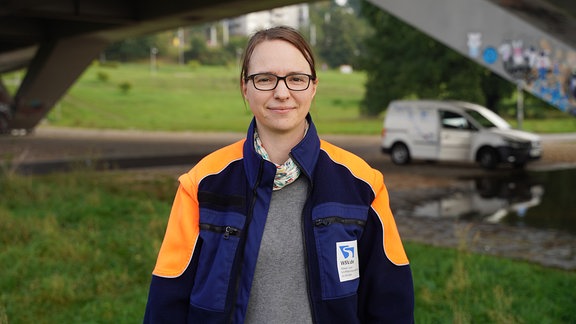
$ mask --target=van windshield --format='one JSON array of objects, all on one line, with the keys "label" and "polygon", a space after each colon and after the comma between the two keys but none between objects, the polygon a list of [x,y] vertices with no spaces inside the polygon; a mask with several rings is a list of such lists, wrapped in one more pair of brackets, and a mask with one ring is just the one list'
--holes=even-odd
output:
[{"label": "van windshield", "polygon": [[488,110],[480,112],[475,110],[470,109],[466,109],[466,112],[479,123],[482,127],[489,128],[493,128],[508,129],[512,127],[503,119],[493,112]]}]

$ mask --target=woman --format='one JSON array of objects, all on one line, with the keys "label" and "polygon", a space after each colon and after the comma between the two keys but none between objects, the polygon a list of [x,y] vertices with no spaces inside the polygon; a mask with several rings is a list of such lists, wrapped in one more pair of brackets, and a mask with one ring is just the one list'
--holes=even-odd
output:
[{"label": "woman", "polygon": [[297,31],[286,27],[277,27],[258,32],[250,39],[244,55],[240,82],[243,95],[254,115],[246,139],[212,153],[181,177],[165,236],[153,274],[144,322],[159,323],[353,323],[413,323],[413,286],[410,268],[389,206],[388,197],[381,173],[371,168],[358,157],[319,139],[309,113],[318,84],[313,56],[309,46]]}]

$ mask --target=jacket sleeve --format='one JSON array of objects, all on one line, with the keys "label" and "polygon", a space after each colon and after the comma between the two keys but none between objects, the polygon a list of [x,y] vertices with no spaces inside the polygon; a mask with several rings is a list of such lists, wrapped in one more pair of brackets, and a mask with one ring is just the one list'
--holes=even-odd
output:
[{"label": "jacket sleeve", "polygon": [[183,175],[180,179],[180,185],[176,194],[170,215],[166,232],[152,277],[146,309],[144,323],[186,323],[189,307],[190,294],[193,286],[196,267],[192,258],[199,234],[199,215],[196,188],[191,183],[187,175]]},{"label": "jacket sleeve", "polygon": [[370,210],[364,234],[359,243],[361,268],[359,292],[359,310],[362,323],[413,323],[414,301],[414,291],[411,271],[408,258],[403,247],[397,227],[390,208],[388,194],[380,172],[375,171],[379,185],[375,189],[375,197]]}]

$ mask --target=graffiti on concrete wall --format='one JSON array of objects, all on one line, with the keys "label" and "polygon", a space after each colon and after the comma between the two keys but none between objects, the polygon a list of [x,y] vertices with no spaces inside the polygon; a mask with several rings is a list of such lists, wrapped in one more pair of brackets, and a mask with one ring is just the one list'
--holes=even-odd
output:
[{"label": "graffiti on concrete wall", "polygon": [[506,40],[499,44],[482,47],[482,34],[474,32],[467,35],[467,43],[468,53],[470,57],[481,60],[487,65],[500,64],[504,71],[512,78],[518,81],[523,81],[526,89],[537,96],[566,112],[576,110],[576,51],[564,51],[553,47],[545,38],[533,43],[520,37]]}]

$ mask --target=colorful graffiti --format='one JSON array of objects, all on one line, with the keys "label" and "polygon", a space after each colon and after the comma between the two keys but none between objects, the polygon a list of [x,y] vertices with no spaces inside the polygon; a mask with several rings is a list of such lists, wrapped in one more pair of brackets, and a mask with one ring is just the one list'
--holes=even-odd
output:
[{"label": "colorful graffiti", "polygon": [[501,62],[503,70],[512,78],[518,81],[523,81],[526,90],[555,106],[565,112],[576,113],[576,51],[563,51],[552,47],[549,42],[544,39],[534,43],[518,38],[507,40],[496,46],[486,46],[482,51],[482,33],[468,33],[467,38],[468,53],[471,57],[483,60],[484,64],[492,65]]}]

